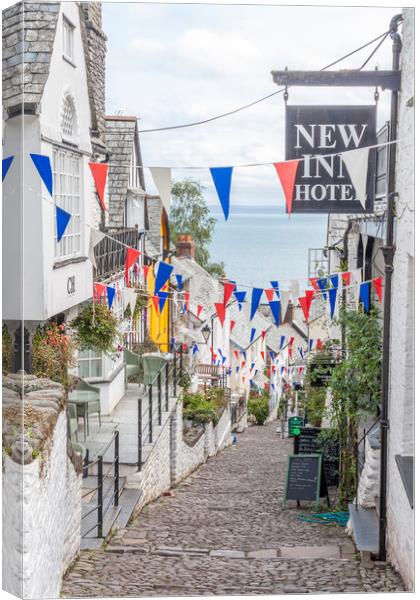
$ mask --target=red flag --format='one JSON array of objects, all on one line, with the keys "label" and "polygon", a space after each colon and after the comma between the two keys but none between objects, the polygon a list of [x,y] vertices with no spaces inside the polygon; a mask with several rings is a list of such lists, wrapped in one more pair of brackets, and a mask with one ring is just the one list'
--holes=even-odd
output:
[{"label": "red flag", "polygon": [[235,349],[234,354],[237,360],[239,359],[239,355],[238,350],[237,352]]},{"label": "red flag", "polygon": [[190,293],[188,292],[184,292],[185,308],[186,312],[188,311],[190,298]]},{"label": "red flag", "polygon": [[245,364],[246,364],[245,361],[242,361],[241,366],[241,368],[244,368]]},{"label": "red flag", "polygon": [[344,285],[349,286],[350,284],[351,277],[351,273],[349,272],[343,272],[342,274],[342,278]]},{"label": "red flag", "polygon": [[290,217],[292,211],[292,207],[294,187],[299,160],[293,160],[293,161],[273,163],[282,186],[286,202],[287,211]]},{"label": "red flag", "polygon": [[264,340],[266,335],[266,330],[262,330],[261,335],[262,335],[262,339]]},{"label": "red flag", "polygon": [[372,280],[375,288],[375,290],[378,296],[379,301],[382,302],[383,282],[383,280],[381,276]]},{"label": "red flag", "polygon": [[143,273],[145,282],[147,279],[148,274],[149,270],[149,266],[148,265],[144,265],[143,268]]},{"label": "red flag", "polygon": [[322,341],[318,338],[316,343],[316,347],[318,350],[322,350],[323,349],[323,345]]},{"label": "red flag", "polygon": [[298,300],[300,304],[304,317],[305,321],[308,322],[309,318],[309,313],[308,300],[307,296],[303,296],[305,297],[298,297]]},{"label": "red flag", "polygon": [[197,318],[199,318],[199,316],[203,308],[201,305],[197,305]]},{"label": "red flag", "polygon": [[289,342],[288,353],[289,351],[289,357],[292,358],[292,350],[294,339],[294,337],[290,337]]},{"label": "red flag", "polygon": [[303,366],[300,366],[299,369],[299,374],[301,374],[303,370]]},{"label": "red flag", "polygon": [[260,353],[262,357],[263,360],[265,360],[265,355],[263,351],[260,352]]},{"label": "red flag", "polygon": [[273,301],[274,294],[275,290],[271,288],[270,289],[266,289],[265,291],[267,299],[269,302]]},{"label": "red flag", "polygon": [[313,288],[317,291],[319,290],[319,287],[317,281],[318,278],[314,277],[312,278],[310,278],[309,281]]},{"label": "red flag", "polygon": [[152,296],[152,300],[157,314],[159,315],[159,297],[155,296]]},{"label": "red flag", "polygon": [[98,283],[94,283],[93,296],[94,300],[99,301],[100,301],[102,297],[106,292],[106,287],[104,284]]},{"label": "red flag", "polygon": [[224,306],[226,306],[236,286],[235,284],[229,282],[225,282],[224,285],[224,298],[223,302]]},{"label": "red flag", "polygon": [[132,267],[138,258],[141,252],[133,248],[129,247],[127,250],[126,259],[125,276],[126,284],[129,285],[128,274],[129,269]]},{"label": "red flag", "polygon": [[234,320],[231,320],[230,323],[230,331],[231,333],[236,323]]},{"label": "red flag", "polygon": [[314,294],[314,290],[307,290],[306,289],[305,294],[307,301],[308,305],[308,309],[309,311],[313,298]]},{"label": "red flag", "polygon": [[88,162],[94,180],[98,196],[101,204],[102,210],[107,210],[105,204],[104,199],[104,195],[109,165],[105,163],[94,163]]},{"label": "red flag", "polygon": [[222,303],[214,303],[217,315],[220,321],[222,326],[224,325],[225,316],[226,312],[226,308],[224,304]]}]

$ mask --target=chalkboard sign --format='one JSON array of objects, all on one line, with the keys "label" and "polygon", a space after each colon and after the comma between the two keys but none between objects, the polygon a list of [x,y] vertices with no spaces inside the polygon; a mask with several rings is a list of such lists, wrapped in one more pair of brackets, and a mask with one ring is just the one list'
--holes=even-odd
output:
[{"label": "chalkboard sign", "polygon": [[[331,378],[334,369],[337,364],[333,362],[329,363],[320,363],[312,362],[309,367],[311,376],[311,381],[310,383],[311,387],[327,387]],[[319,371],[315,375],[315,371]]]},{"label": "chalkboard sign", "polygon": [[303,427],[299,436],[295,437],[294,454],[304,454],[323,453],[323,467],[325,474],[327,486],[337,486],[339,481],[339,445],[332,440],[323,441],[320,436],[321,429],[314,427]]},{"label": "chalkboard sign", "polygon": [[322,454],[300,454],[298,455],[289,455],[287,468],[285,489],[284,492],[283,505],[288,500],[296,500],[299,507],[301,500],[314,501],[318,506],[320,497],[327,497],[327,501],[329,506],[329,501],[325,478],[322,466]]},{"label": "chalkboard sign", "polygon": [[288,424],[288,428],[289,436],[295,436],[299,435],[303,426],[303,418],[299,416],[291,416],[293,417],[289,417]]}]

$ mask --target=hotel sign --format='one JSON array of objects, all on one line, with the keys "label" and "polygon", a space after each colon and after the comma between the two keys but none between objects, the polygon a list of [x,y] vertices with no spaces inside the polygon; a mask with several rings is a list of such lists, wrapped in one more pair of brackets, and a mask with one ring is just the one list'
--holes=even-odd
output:
[{"label": "hotel sign", "polygon": [[345,164],[339,153],[369,146],[376,145],[376,106],[286,106],[286,160],[303,159],[298,165],[294,187],[292,213],[372,213],[375,190],[375,174],[376,152],[370,150],[366,182],[365,209],[358,198]]}]

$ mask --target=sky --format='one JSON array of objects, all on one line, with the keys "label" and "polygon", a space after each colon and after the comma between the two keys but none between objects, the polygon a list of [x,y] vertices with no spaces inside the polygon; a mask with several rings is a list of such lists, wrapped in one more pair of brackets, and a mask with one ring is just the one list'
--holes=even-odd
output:
[{"label": "sky", "polygon": [[[271,70],[295,69],[317,70],[386,31],[393,15],[401,8],[288,6],[250,6],[113,3],[103,2],[103,27],[107,36],[106,113],[140,116],[139,129],[170,126],[207,118],[236,108],[280,89],[272,80]],[[206,125],[165,132],[139,133],[144,165],[173,167],[172,176],[175,181],[187,177],[198,181],[206,187],[205,195],[209,204],[219,204],[207,167],[279,162],[284,158],[284,129],[285,115],[283,94],[278,95],[244,111]],[[273,166],[234,169],[230,205],[280,205],[284,211],[283,196]],[[289,104],[370,104],[374,101],[372,88],[290,88]],[[369,63],[368,67],[386,69],[391,67],[391,40],[387,39]],[[374,45],[347,59],[334,68],[360,68]],[[384,123],[389,113],[389,92],[380,92],[378,111],[378,127]],[[152,194],[156,191],[146,169],[146,190]]]}]

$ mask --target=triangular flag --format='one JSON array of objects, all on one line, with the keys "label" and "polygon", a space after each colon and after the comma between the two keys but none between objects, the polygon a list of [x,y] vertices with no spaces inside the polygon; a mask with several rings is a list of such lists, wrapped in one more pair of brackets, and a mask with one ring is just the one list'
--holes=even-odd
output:
[{"label": "triangular flag", "polygon": [[250,343],[252,343],[255,337],[256,331],[256,329],[255,328],[251,328],[250,339]]},{"label": "triangular flag", "polygon": [[290,215],[292,211],[292,206],[294,191],[294,186],[299,160],[294,160],[286,162],[273,163],[283,189],[284,197],[285,195],[287,213]]},{"label": "triangular flag", "polygon": [[260,351],[260,355],[261,355],[263,361],[265,361],[265,355],[264,351]]},{"label": "triangular flag", "polygon": [[155,295],[153,296],[152,297],[152,301],[155,308],[156,313],[159,314],[159,297]]},{"label": "triangular flag", "polygon": [[370,298],[370,283],[371,282],[368,281],[361,283],[360,288],[359,294],[360,294],[359,298],[360,300],[363,304],[365,312],[369,312]]},{"label": "triangular flag", "polygon": [[171,174],[171,169],[166,167],[150,167],[149,169],[161,200],[164,208],[169,217],[171,205],[171,193],[172,189]]},{"label": "triangular flag", "polygon": [[284,345],[285,340],[285,336],[283,334],[280,339],[280,350],[282,350]]},{"label": "triangular flag", "polygon": [[339,278],[338,274],[332,274],[334,275],[330,275],[330,280],[333,287],[337,289],[338,287],[339,282]]},{"label": "triangular flag", "polygon": [[352,272],[352,286],[350,289],[352,293],[352,295],[353,301],[356,306],[357,307],[360,301],[360,287],[362,280],[362,268],[358,268],[353,271]]},{"label": "triangular flag", "polygon": [[275,291],[275,289],[271,288],[270,289],[266,289],[265,292],[268,302],[271,302],[273,299]]},{"label": "triangular flag", "polygon": [[263,289],[259,288],[253,288],[252,290],[251,307],[250,320],[252,320],[258,308],[263,291]]},{"label": "triangular flag", "polygon": [[233,320],[231,320],[230,323],[230,332],[232,332],[236,322]]},{"label": "triangular flag", "polygon": [[336,303],[337,291],[337,287],[333,287],[333,288],[328,289],[328,292],[330,304],[330,318],[333,319],[334,317]]},{"label": "triangular flag", "polygon": [[369,147],[365,147],[347,151],[341,154],[341,157],[346,167],[356,193],[356,199],[360,201],[364,209],[366,208],[366,199],[367,195],[366,190],[366,183],[368,170],[369,154]]},{"label": "triangular flag", "polygon": [[266,336],[266,330],[262,330],[261,333],[262,339],[264,340]]},{"label": "triangular flag", "polygon": [[379,302],[382,302],[383,284],[383,282],[382,277],[378,277],[372,280],[374,285],[375,290],[379,300]]},{"label": "triangular flag", "polygon": [[106,287],[104,284],[98,283],[94,283],[93,290],[93,296],[94,300],[100,301],[102,297],[106,292]]},{"label": "triangular flag", "polygon": [[248,292],[244,291],[235,291],[234,294],[237,300],[239,309],[241,310],[242,308],[242,304],[245,300],[246,294]]},{"label": "triangular flag", "polygon": [[199,353],[199,349],[197,343],[194,343],[193,348],[193,354],[197,353],[198,351]]},{"label": "triangular flag", "polygon": [[95,256],[94,251],[95,246],[105,237],[105,234],[99,231],[94,229],[90,229],[90,240],[89,244],[88,257],[90,261],[95,268],[97,268],[96,260]]},{"label": "triangular flag", "polygon": [[164,308],[166,301],[168,297],[168,291],[159,291],[157,294],[159,301],[158,305],[159,307],[159,311],[162,312]]},{"label": "triangular flag", "polygon": [[251,363],[250,372],[254,369],[255,365],[255,363],[253,362]]},{"label": "triangular flag", "polygon": [[237,360],[239,359],[239,354],[237,350],[234,350],[234,354]]},{"label": "triangular flag", "polygon": [[130,307],[131,316],[133,316],[137,298],[137,293],[135,289],[130,287],[127,287],[123,288],[123,306],[124,312],[129,304]]},{"label": "triangular flag", "polygon": [[127,248],[126,260],[125,271],[125,277],[126,285],[129,285],[129,278],[128,276],[129,270],[134,264],[140,255],[140,251],[137,250],[133,248],[129,247],[130,248]]},{"label": "triangular flag", "polygon": [[143,271],[144,281],[148,280],[147,279],[148,274],[149,270],[149,265],[143,265]]},{"label": "triangular flag", "polygon": [[175,277],[177,281],[178,289],[180,291],[182,291],[182,287],[183,279],[181,274],[176,274]]},{"label": "triangular flag", "polygon": [[312,350],[314,340],[313,339],[309,339],[309,352],[313,351]]},{"label": "triangular flag", "polygon": [[307,324],[309,320],[309,313],[308,300],[307,296],[303,296],[298,298],[303,314],[303,315],[306,322]]},{"label": "triangular flag", "polygon": [[238,365],[235,370],[237,374],[239,372],[240,368]]},{"label": "triangular flag", "polygon": [[57,240],[59,243],[66,229],[72,215],[65,211],[56,205],[56,224],[57,236]]},{"label": "triangular flag", "polygon": [[273,316],[276,326],[279,327],[280,325],[280,311],[281,307],[279,299],[275,301],[270,301],[269,303]]},{"label": "triangular flag", "polygon": [[203,309],[203,308],[201,305],[197,305],[197,310],[196,317],[199,318],[200,314]]},{"label": "triangular flag", "polygon": [[224,299],[223,301],[225,306],[226,306],[234,290],[235,290],[236,284],[229,282],[224,282]]},{"label": "triangular flag", "polygon": [[316,348],[317,350],[321,350],[321,352],[324,346],[323,342],[318,338],[316,342]]},{"label": "triangular flag", "polygon": [[325,277],[321,277],[323,278],[318,278],[317,283],[319,288],[322,292],[322,294],[325,300],[327,300],[327,295],[326,291],[328,287],[328,279]]},{"label": "triangular flag", "polygon": [[52,171],[51,166],[50,159],[48,156],[36,154],[30,154],[32,160],[38,172],[48,191],[51,196],[53,195],[52,185],[53,185]]},{"label": "triangular flag", "polygon": [[274,361],[275,357],[275,355],[273,351],[270,351],[269,354],[272,361]]},{"label": "triangular flag", "polygon": [[225,318],[226,310],[226,308],[224,304],[222,303],[214,303],[217,315],[221,323],[221,324],[223,328]]},{"label": "triangular flag", "polygon": [[306,301],[307,299],[308,315],[310,310],[310,309],[313,298],[315,291],[316,290],[307,290],[305,291]]},{"label": "triangular flag", "polygon": [[96,163],[88,162],[95,183],[96,189],[100,202],[103,211],[107,210],[106,209],[104,198],[105,189],[107,178],[109,165],[105,163]]},{"label": "triangular flag", "polygon": [[220,202],[222,207],[225,218],[227,220],[229,215],[230,197],[231,182],[233,167],[218,167],[214,168],[210,168],[210,172],[219,197]]},{"label": "triangular flag", "polygon": [[274,280],[272,281],[270,281],[270,283],[272,287],[275,291],[279,299],[280,297],[279,282]]},{"label": "triangular flag", "polygon": [[291,292],[288,290],[282,290],[280,291],[281,299],[281,304],[283,311],[287,312],[287,308],[291,297]]},{"label": "triangular flag", "polygon": [[308,279],[310,280],[309,281],[312,286],[314,290],[318,291],[319,289],[317,282],[317,279],[319,278],[313,277]]},{"label": "triangular flag", "polygon": [[156,277],[154,294],[161,290],[162,288],[169,279],[174,268],[173,266],[160,260],[159,264]]},{"label": "triangular flag", "polygon": [[342,275],[342,279],[343,283],[345,286],[349,286],[350,284],[351,278],[351,274],[348,270],[348,272],[344,272],[340,275]]},{"label": "triangular flag", "polygon": [[116,291],[114,287],[110,286],[106,286],[106,290],[108,303],[109,308],[113,307],[112,306],[112,305]]},{"label": "triangular flag", "polygon": [[10,156],[3,159],[2,160],[2,182],[3,182],[13,161],[14,157],[15,156]]},{"label": "triangular flag", "polygon": [[185,308],[185,312],[188,312],[189,308],[190,296],[190,292],[184,292]]}]

